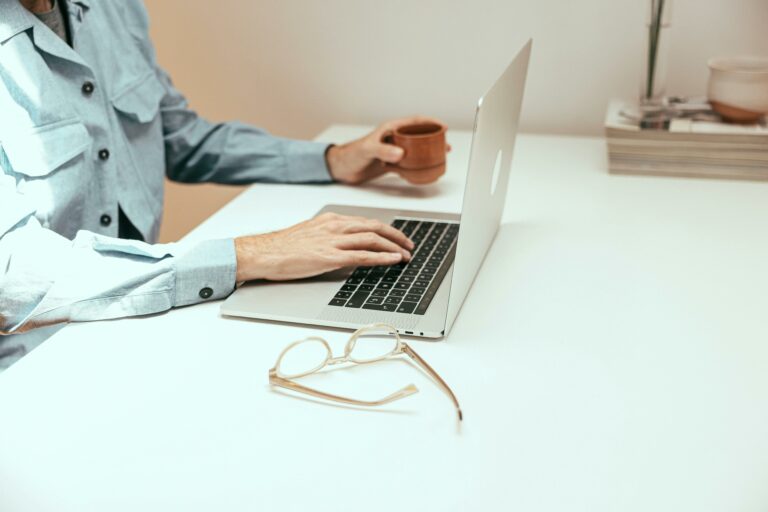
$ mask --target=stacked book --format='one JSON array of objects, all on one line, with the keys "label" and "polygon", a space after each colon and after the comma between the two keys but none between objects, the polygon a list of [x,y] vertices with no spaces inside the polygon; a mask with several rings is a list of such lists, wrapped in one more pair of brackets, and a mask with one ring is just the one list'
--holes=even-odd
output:
[{"label": "stacked book", "polygon": [[764,119],[762,123],[753,125],[737,125],[723,122],[713,113],[700,111],[687,115],[683,108],[678,112],[680,116],[672,119],[660,129],[642,129],[637,108],[628,103],[612,102],[609,107],[605,124],[609,161],[609,172],[617,174],[629,174],[764,180],[768,180],[768,129]]}]

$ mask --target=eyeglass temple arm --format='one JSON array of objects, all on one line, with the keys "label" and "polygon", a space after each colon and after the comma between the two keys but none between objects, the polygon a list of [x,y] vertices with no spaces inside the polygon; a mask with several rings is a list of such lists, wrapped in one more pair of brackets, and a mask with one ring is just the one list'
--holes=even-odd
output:
[{"label": "eyeglass temple arm", "polygon": [[449,397],[453,402],[457,411],[459,421],[463,421],[463,414],[458,401],[455,395],[447,384],[429,364],[423,359],[407,344],[403,342],[403,352],[416,362],[420,366],[440,385],[449,396]]},{"label": "eyeglass temple arm", "polygon": [[409,396],[418,392],[418,388],[414,385],[410,384],[395,392],[379,400],[371,401],[358,400],[327,393],[307,387],[285,378],[278,376],[275,370],[270,370],[269,379],[271,384],[276,386],[303,393],[316,397],[339,402],[352,405],[365,406],[380,406]]}]

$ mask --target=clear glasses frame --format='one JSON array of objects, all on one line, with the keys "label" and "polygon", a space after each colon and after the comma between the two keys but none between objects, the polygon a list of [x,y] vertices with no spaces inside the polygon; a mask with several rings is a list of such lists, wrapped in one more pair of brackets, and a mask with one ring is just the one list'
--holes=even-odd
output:
[{"label": "clear glasses frame", "polygon": [[[401,355],[406,355],[424,371],[445,391],[455,406],[459,421],[463,421],[463,414],[456,397],[450,388],[434,369],[407,344],[402,340],[394,327],[384,324],[374,324],[359,329],[352,334],[345,347],[343,357],[333,357],[332,351],[327,341],[319,337],[310,337],[296,341],[286,346],[280,354],[274,367],[269,370],[269,381],[271,385],[319,398],[351,405],[369,407],[384,405],[417,393],[418,389],[414,384],[410,384],[379,400],[367,401],[354,399],[320,391],[295,382],[296,379],[318,372],[329,366],[347,363],[362,365],[373,363]],[[324,360],[314,368],[300,373],[287,375],[280,372],[281,364],[287,353],[296,347],[310,342],[319,342],[324,346],[326,353]],[[358,341],[361,337],[374,332],[380,333],[384,331],[395,338],[394,348],[388,353],[367,359],[353,358],[353,351]]]}]

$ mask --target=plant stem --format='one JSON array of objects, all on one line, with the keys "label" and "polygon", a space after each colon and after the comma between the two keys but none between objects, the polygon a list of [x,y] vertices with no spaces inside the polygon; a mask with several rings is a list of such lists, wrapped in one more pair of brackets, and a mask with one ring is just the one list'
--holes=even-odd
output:
[{"label": "plant stem", "polygon": [[651,99],[653,94],[660,34],[662,26],[662,20],[664,4],[664,0],[651,0],[651,21],[649,25],[649,42],[648,65],[646,87],[646,99]]}]

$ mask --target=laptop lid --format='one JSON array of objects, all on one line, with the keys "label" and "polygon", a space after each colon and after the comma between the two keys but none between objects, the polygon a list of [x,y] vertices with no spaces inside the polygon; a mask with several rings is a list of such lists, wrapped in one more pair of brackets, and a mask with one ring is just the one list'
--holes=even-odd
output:
[{"label": "laptop lid", "polygon": [[458,239],[446,319],[446,333],[450,330],[490,246],[498,230],[506,198],[513,153],[519,120],[532,42],[530,38],[488,92],[479,100],[476,112],[472,143],[461,217],[461,227]]}]

